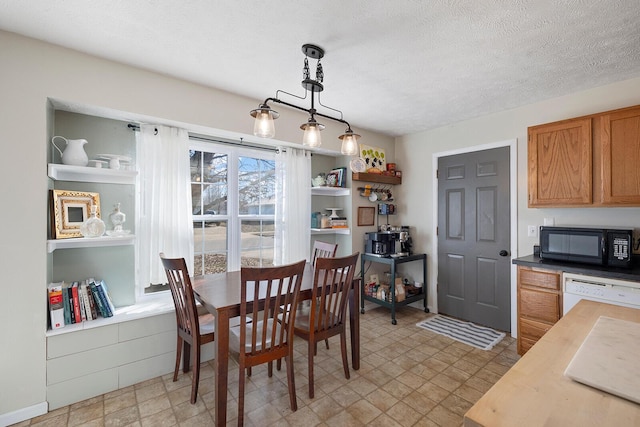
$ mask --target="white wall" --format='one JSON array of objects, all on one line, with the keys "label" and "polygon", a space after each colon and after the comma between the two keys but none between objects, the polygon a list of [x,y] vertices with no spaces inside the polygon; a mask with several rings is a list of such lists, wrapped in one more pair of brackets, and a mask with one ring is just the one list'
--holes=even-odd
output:
[{"label": "white wall", "polygon": [[[3,235],[0,241],[0,257],[3,275],[0,303],[0,342],[4,343],[0,356],[0,415],[29,412],[41,408],[46,398],[45,346],[47,257],[45,243],[47,236],[47,190],[48,186],[46,156],[53,125],[48,107],[48,98],[131,113],[131,117],[145,116],[183,123],[200,131],[218,129],[246,134],[245,141],[258,140],[251,135],[253,123],[248,113],[263,100],[254,100],[108,61],[13,34],[0,31],[0,128],[2,132],[2,153],[0,157],[1,215]],[[302,113],[282,108],[276,126],[278,140],[298,142],[302,139],[299,125],[307,119]],[[323,136],[323,148],[339,152],[338,137],[345,129],[328,121]],[[354,128],[369,145],[391,146],[393,138]],[[265,88],[265,97],[274,95],[276,89],[286,88]],[[291,87],[299,87],[295,80]],[[127,113],[118,118],[126,119]]]},{"label": "white wall", "polygon": [[417,227],[412,238],[417,251],[429,253],[429,306],[434,307],[437,278],[437,265],[436,254],[432,253],[434,220],[432,180],[436,177],[432,165],[433,154],[480,145],[490,144],[517,138],[517,167],[518,253],[512,257],[530,255],[538,239],[527,237],[527,225],[542,225],[544,217],[554,217],[556,225],[616,225],[640,228],[640,208],[573,208],[529,209],[527,205],[527,128],[531,126],[640,104],[640,77],[597,88],[454,124],[429,131],[396,138],[396,161],[403,172],[403,183],[400,187],[400,198],[408,204],[399,207],[402,222]]}]

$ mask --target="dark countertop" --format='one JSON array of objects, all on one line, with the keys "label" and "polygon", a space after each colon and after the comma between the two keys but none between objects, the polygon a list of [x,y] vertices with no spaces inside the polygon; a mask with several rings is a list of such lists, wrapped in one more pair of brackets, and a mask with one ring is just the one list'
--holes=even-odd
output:
[{"label": "dark countertop", "polygon": [[629,269],[625,268],[619,268],[567,262],[540,259],[539,256],[529,255],[513,259],[512,263],[518,265],[532,267],[542,268],[550,270],[558,270],[565,272],[595,276],[600,277],[631,281],[640,282],[640,262],[634,260],[634,267]]}]

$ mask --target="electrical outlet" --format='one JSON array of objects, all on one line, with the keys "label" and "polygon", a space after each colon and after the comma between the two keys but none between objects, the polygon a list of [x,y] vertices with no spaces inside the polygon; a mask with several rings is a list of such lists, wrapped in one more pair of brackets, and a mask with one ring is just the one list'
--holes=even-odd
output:
[{"label": "electrical outlet", "polygon": [[528,225],[527,229],[528,235],[528,237],[537,237],[537,227],[534,225]]}]

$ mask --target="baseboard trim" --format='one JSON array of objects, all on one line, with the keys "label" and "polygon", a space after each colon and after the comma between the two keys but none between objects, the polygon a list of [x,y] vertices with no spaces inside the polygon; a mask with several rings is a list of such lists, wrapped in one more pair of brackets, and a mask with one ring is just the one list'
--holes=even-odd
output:
[{"label": "baseboard trim", "polygon": [[4,427],[24,421],[38,416],[46,414],[48,411],[48,406],[47,402],[41,402],[41,403],[28,407],[24,408],[8,413],[0,414],[0,426]]}]

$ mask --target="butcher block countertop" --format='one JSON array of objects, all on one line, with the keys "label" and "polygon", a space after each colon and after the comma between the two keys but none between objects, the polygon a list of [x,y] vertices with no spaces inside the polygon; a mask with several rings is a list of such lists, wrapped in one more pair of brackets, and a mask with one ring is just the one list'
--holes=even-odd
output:
[{"label": "butcher block countertop", "polygon": [[640,329],[640,310],[583,300],[562,318],[466,413],[464,419],[464,426],[564,426],[640,426],[640,405],[574,381],[564,376],[565,370],[600,316],[637,322]]}]

